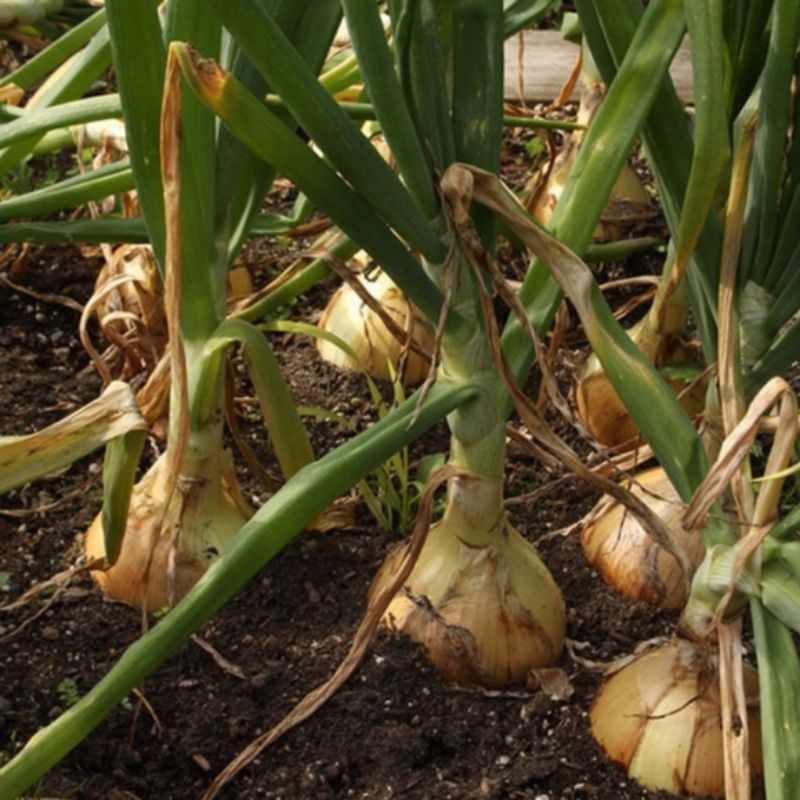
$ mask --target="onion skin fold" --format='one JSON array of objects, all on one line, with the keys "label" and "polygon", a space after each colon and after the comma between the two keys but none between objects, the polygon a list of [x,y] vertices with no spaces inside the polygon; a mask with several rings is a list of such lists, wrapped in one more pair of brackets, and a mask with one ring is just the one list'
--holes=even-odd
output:
[{"label": "onion skin fold", "polygon": [[[152,613],[177,603],[223,553],[250,516],[250,512],[240,495],[229,451],[225,451],[205,464],[204,474],[188,479],[179,479],[177,488],[164,512],[167,459],[162,455],[133,489],[128,520],[120,554],[114,565],[106,570],[94,570],[91,575],[110,597]],[[86,533],[85,551],[89,561],[105,556],[101,513],[95,519]],[[161,529],[157,538],[147,581],[145,575],[153,527],[160,524]],[[172,535],[178,531],[174,561],[174,578],[170,579]]]},{"label": "onion skin fold", "polygon": [[[709,645],[700,645],[675,637],[667,644],[644,654],[615,673],[603,683],[590,712],[592,733],[611,758],[625,768],[629,776],[648,788],[693,795],[716,797],[724,797],[723,741],[717,659]],[[758,775],[761,771],[761,742],[758,714],[751,711],[749,718],[751,770]],[[745,664],[744,675],[745,692],[748,699],[758,697],[757,672]]]},{"label": "onion skin fold", "polygon": [[[558,588],[533,547],[508,523],[503,512],[495,516],[495,525],[487,531],[464,530],[465,518],[452,498],[460,493],[451,489],[448,507],[442,520],[431,527],[424,547],[403,591],[397,594],[384,615],[384,624],[423,644],[431,660],[446,679],[465,685],[474,684],[496,688],[524,682],[529,670],[554,664],[563,649],[565,631],[564,607]],[[373,583],[371,596],[393,575],[404,551],[399,545],[390,555]],[[473,476],[456,480],[469,484],[462,491],[480,480]]]},{"label": "onion skin fold", "polygon": [[[603,514],[585,527],[581,533],[581,543],[588,560],[602,575],[605,581],[624,596],[662,608],[681,609],[687,598],[687,584],[678,561],[647,534],[637,519],[618,502],[614,502]],[[685,507],[663,470],[659,467],[647,470],[635,476],[635,482],[627,488],[649,505],[658,516],[663,519],[696,568],[701,563],[705,550],[704,544],[699,534],[686,532],[679,522]]]}]

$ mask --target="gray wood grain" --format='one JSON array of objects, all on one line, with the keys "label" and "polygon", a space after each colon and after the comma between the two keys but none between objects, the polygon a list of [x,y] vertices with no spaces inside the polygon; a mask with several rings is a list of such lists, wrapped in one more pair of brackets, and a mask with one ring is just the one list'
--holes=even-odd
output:
[{"label": "gray wood grain", "polygon": [[[578,55],[578,46],[564,40],[558,31],[529,31],[510,38],[505,45],[505,98],[511,101],[549,102],[556,98],[568,77]],[[684,42],[674,60],[670,71],[679,95],[684,102],[690,105],[693,101],[691,59],[688,43]],[[573,99],[577,99],[577,93],[573,92]]]}]

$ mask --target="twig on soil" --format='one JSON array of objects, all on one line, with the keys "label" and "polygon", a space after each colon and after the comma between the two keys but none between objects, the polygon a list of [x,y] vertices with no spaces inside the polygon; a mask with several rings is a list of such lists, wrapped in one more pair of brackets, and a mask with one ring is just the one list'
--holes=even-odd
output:
[{"label": "twig on soil", "polygon": [[14,509],[0,508],[0,516],[21,519],[43,515],[56,509],[77,497],[85,496],[87,488],[91,484],[96,483],[99,478],[99,474],[92,478],[79,488],[65,494],[57,499],[47,503],[43,503],[31,508]]},{"label": "twig on soil", "polygon": [[159,736],[163,731],[163,726],[152,705],[147,699],[142,689],[135,688],[131,691],[137,699],[137,705],[135,709],[128,740],[128,748],[132,750],[138,721],[142,707],[147,711],[153,722]]},{"label": "twig on soil", "polygon": [[226,673],[241,680],[247,680],[247,677],[241,668],[227,659],[208,642],[196,634],[191,636],[191,640],[212,657],[217,666]]},{"label": "twig on soil", "polygon": [[0,274],[0,283],[17,292],[33,298],[39,301],[61,305],[81,313],[83,310],[83,305],[68,296],[45,293],[40,293],[26,287],[21,286],[13,282],[5,274]]},{"label": "twig on soil", "polygon": [[37,584],[26,592],[18,599],[7,605],[0,607],[0,611],[11,611],[27,604],[32,598],[51,586],[55,585],[56,587],[52,595],[39,610],[24,620],[9,632],[0,637],[0,644],[5,643],[22,632],[49,610],[68,587],[74,577],[84,572],[100,568],[105,564],[105,559],[96,559],[89,563],[74,567],[61,572],[47,580]]},{"label": "twig on soil", "polygon": [[57,593],[66,588],[70,581],[76,576],[84,572],[103,568],[105,564],[105,559],[96,559],[88,563],[76,565],[60,572],[45,580],[37,583],[25,592],[18,598],[10,603],[0,606],[0,612],[6,612],[15,610],[24,606],[37,596],[54,585]]}]

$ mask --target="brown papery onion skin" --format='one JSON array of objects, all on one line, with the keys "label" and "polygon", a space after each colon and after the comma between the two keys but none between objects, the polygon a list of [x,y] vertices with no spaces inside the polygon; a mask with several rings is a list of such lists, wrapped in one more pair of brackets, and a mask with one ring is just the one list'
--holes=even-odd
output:
[{"label": "brown papery onion skin", "polygon": [[[120,556],[110,569],[93,571],[92,576],[108,595],[134,607],[156,612],[179,601],[202,576],[210,565],[222,555],[251,514],[239,492],[229,451],[216,455],[203,477],[180,481],[170,501],[166,496],[166,458],[162,454],[134,488]],[[87,532],[85,550],[88,560],[105,557],[101,513],[94,520]],[[153,531],[160,524],[148,576],[146,572]],[[174,561],[174,578],[170,576],[170,559]],[[162,510],[168,501],[166,515]],[[173,540],[177,545],[172,555]]]}]

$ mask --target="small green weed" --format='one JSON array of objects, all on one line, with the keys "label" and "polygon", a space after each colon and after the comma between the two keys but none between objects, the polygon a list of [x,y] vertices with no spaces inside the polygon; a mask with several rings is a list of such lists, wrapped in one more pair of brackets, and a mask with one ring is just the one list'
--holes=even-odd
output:
[{"label": "small green weed", "polygon": [[64,677],[59,683],[56,690],[62,705],[66,707],[70,707],[76,704],[79,699],[79,695],[76,682],[72,677]]}]

